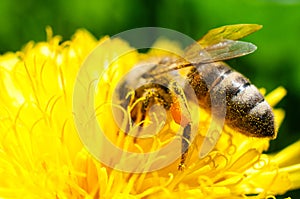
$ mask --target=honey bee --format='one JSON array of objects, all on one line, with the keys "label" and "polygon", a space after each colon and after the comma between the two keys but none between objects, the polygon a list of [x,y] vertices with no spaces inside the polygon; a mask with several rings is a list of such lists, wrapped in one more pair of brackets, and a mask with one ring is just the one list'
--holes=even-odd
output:
[{"label": "honey bee", "polygon": [[[272,139],[276,137],[276,133],[274,121],[274,115],[272,109],[257,88],[244,76],[230,67],[222,61],[246,55],[256,50],[256,46],[251,43],[237,40],[260,29],[261,25],[251,24],[239,24],[220,27],[211,30],[195,44],[191,45],[185,49],[183,58],[179,58],[165,57],[135,76],[134,81],[148,80],[138,88],[134,90],[133,94],[124,102],[122,106],[134,106],[131,111],[131,116],[133,121],[140,122],[144,120],[153,104],[159,104],[166,110],[171,112],[175,121],[178,116],[184,114],[182,110],[180,112],[176,107],[176,97],[174,97],[174,92],[184,96],[182,90],[178,89],[176,84],[168,78],[172,71],[176,71],[185,68],[190,68],[185,77],[188,85],[192,87],[197,97],[198,103],[201,107],[209,112],[212,105],[211,93],[220,94],[225,94],[226,111],[225,120],[226,125],[247,136]],[[181,117],[187,120],[180,125],[184,125],[182,144],[182,156],[178,169],[181,170],[185,167],[185,161],[189,145],[191,126],[189,118]],[[156,83],[155,79],[166,84],[173,84],[171,89]],[[133,81],[125,78],[126,81]],[[136,101],[143,98],[143,101]],[[121,87],[125,87],[125,82]]]}]

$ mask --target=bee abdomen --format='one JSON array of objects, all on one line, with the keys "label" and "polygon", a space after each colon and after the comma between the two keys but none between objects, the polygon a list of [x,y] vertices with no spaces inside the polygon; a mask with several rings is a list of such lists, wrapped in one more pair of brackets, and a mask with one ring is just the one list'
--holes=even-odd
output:
[{"label": "bee abdomen", "polygon": [[227,125],[243,134],[254,137],[266,137],[275,138],[275,132],[274,117],[272,109],[255,86],[250,83],[248,79],[241,74],[233,70],[224,63],[220,62],[212,66],[207,65],[198,67],[191,70],[190,74],[188,76],[190,83],[194,89],[199,101],[199,105],[205,109],[210,110],[213,104],[215,108],[222,110],[222,106],[226,105],[226,114],[225,119]]},{"label": "bee abdomen", "polygon": [[275,132],[274,117],[272,109],[269,104],[265,101],[263,97],[255,86],[251,84],[244,84],[248,86],[246,86],[239,92],[235,95],[227,102],[227,106],[226,121],[229,126],[233,128],[246,135],[256,137],[268,137],[272,138],[275,136]]}]

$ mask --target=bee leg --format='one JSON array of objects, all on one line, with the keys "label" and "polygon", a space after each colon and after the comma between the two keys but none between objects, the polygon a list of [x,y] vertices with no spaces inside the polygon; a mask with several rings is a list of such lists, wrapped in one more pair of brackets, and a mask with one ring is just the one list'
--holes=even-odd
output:
[{"label": "bee leg", "polygon": [[[150,105],[149,102],[151,97],[152,97],[151,93],[148,93],[145,98],[146,99],[142,102],[141,107],[141,109],[138,114],[141,114],[137,120],[138,122],[145,121],[147,113],[147,109],[148,110]],[[137,141],[141,131],[142,131],[145,126],[144,127],[145,123],[143,122],[138,126],[138,130],[133,140],[134,143],[137,143]]]},{"label": "bee leg", "polygon": [[185,163],[188,152],[188,149],[190,144],[191,128],[191,124],[189,123],[184,127],[183,134],[182,142],[181,145],[182,143],[181,150],[181,157],[180,164],[178,166],[178,170],[184,170],[185,166],[186,166]]}]

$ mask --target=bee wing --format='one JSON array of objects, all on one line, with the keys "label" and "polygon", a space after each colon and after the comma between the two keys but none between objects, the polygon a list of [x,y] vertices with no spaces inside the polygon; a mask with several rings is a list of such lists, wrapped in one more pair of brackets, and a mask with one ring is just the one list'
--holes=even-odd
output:
[{"label": "bee wing", "polygon": [[197,43],[193,44],[186,49],[184,58],[190,62],[199,64],[207,62],[219,61],[226,60],[242,56],[251,53],[256,50],[256,46],[251,43],[239,41],[235,41],[248,35],[262,28],[262,26],[257,24],[237,24],[231,25],[224,26],[210,30],[207,34],[202,37]]},{"label": "bee wing", "polygon": [[249,54],[255,51],[258,48],[253,44],[248,42],[228,40],[224,40],[216,44],[203,48],[197,43],[190,46],[188,50],[185,54],[183,59],[177,60],[176,62],[170,63],[166,65],[160,65],[154,70],[149,74],[156,75],[165,73],[174,70],[176,70],[187,67],[192,66],[219,61],[222,61],[242,56]]},{"label": "bee wing", "polygon": [[239,41],[235,41],[248,35],[262,28],[262,26],[257,24],[237,24],[233,25],[229,25],[216,28],[211,30],[205,35],[196,43],[189,46],[185,51],[184,59],[180,59],[175,62],[170,62],[169,64],[161,65],[159,70],[155,70],[149,73],[152,75],[156,75],[171,71],[176,70],[194,65],[207,63],[226,60],[246,55],[251,53],[258,48],[253,44],[248,42]]},{"label": "bee wing", "polygon": [[248,42],[238,41],[229,40],[225,40],[216,44],[203,48],[198,44],[192,45],[186,53],[184,57],[187,61],[195,65],[200,64],[213,62],[226,60],[246,55],[251,53],[255,51],[257,48],[254,44]]},{"label": "bee wing", "polygon": [[224,26],[210,30],[207,34],[202,37],[198,42],[202,47],[205,47],[210,46],[223,41],[226,40],[238,40],[262,28],[262,26],[257,24],[237,24],[233,25],[230,25]]}]

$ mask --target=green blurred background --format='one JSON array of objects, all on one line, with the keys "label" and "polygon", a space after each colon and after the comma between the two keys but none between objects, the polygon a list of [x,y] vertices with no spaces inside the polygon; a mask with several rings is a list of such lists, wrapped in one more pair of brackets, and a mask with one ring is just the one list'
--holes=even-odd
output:
[{"label": "green blurred background", "polygon": [[[158,26],[173,29],[188,35],[195,39],[199,38],[210,29],[227,24],[246,23],[256,23],[264,25],[263,29],[244,39],[255,43],[259,48],[254,54],[230,61],[230,65],[251,79],[253,83],[259,87],[265,87],[269,92],[282,84],[289,92],[284,100],[277,106],[286,109],[286,118],[281,128],[277,139],[271,142],[270,153],[279,150],[292,143],[300,138],[300,127],[298,123],[300,110],[300,53],[300,0],[196,0],[163,0],[159,1],[133,0],[122,1],[112,0],[108,1],[92,0],[46,0],[42,1],[34,0],[0,0],[0,53],[19,50],[24,44],[31,40],[41,41],[46,39],[45,28],[49,24],[53,29],[55,34],[62,35],[65,40],[70,38],[77,28],[85,28],[98,38],[105,35],[113,35],[128,29],[147,26]],[[299,190],[287,194],[293,196],[300,195]]]}]

